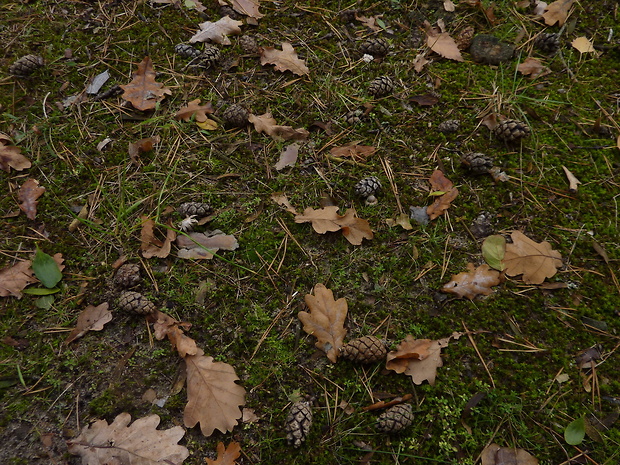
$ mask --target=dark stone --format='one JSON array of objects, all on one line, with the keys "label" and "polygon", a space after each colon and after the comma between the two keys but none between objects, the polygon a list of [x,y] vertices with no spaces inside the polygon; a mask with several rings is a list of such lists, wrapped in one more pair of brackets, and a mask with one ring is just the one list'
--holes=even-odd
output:
[{"label": "dark stone", "polygon": [[486,64],[497,65],[502,62],[510,60],[514,56],[515,47],[502,42],[495,36],[485,34],[481,34],[474,37],[469,50],[474,61]]}]

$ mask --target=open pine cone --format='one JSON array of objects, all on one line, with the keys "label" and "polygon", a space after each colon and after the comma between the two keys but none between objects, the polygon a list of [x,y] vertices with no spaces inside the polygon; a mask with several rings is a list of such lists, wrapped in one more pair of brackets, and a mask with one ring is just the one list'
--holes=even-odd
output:
[{"label": "open pine cone", "polygon": [[412,424],[413,420],[413,412],[411,404],[399,404],[390,408],[380,415],[377,421],[377,431],[388,434],[397,433]]},{"label": "open pine cone", "polygon": [[299,447],[306,439],[309,433],[312,422],[312,412],[310,402],[306,401],[298,401],[292,405],[287,416],[285,428],[288,442],[295,447]]},{"label": "open pine cone", "polygon": [[118,307],[123,310],[129,312],[134,312],[140,315],[147,315],[156,311],[156,307],[154,303],[149,300],[143,295],[140,293],[132,291],[124,291],[120,296],[118,302]]},{"label": "open pine cone", "polygon": [[133,287],[137,285],[141,282],[142,278],[140,272],[140,265],[133,263],[126,263],[118,268],[114,276],[114,283],[118,288],[128,289]]},{"label": "open pine cone", "polygon": [[41,56],[30,54],[20,58],[13,63],[9,68],[9,74],[18,77],[28,77],[40,68],[44,66],[44,60]]},{"label": "open pine cone", "polygon": [[530,133],[530,127],[524,122],[512,119],[505,119],[498,124],[493,130],[494,135],[498,138],[506,142],[515,142],[527,137]]},{"label": "open pine cone", "polygon": [[383,341],[374,336],[365,336],[349,342],[342,347],[340,354],[342,358],[355,362],[362,363],[373,363],[385,359],[387,352],[387,348]]}]

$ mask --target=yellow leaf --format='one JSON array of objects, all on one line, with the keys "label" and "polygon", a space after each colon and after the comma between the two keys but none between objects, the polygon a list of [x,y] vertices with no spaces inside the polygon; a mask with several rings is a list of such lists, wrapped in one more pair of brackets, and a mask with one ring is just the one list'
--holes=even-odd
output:
[{"label": "yellow leaf", "polygon": [[591,41],[585,37],[582,36],[577,38],[570,43],[575,48],[581,53],[594,53],[595,51],[594,47]]},{"label": "yellow leaf", "polygon": [[199,127],[204,130],[214,130],[218,128],[218,125],[216,121],[206,118],[205,121],[201,121],[201,122],[197,121],[196,124]]}]

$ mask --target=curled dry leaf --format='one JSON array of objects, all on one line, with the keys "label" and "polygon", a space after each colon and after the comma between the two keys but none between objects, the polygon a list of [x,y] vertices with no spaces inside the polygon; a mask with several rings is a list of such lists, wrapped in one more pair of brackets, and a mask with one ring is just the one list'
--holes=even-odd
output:
[{"label": "curled dry leaf", "polygon": [[144,258],[150,258],[154,257],[161,258],[165,258],[169,255],[171,248],[171,244],[176,238],[176,233],[172,227],[171,221],[169,221],[164,242],[155,236],[155,222],[145,216],[142,216],[141,245],[140,249]]},{"label": "curled dry leaf", "polygon": [[243,25],[242,21],[233,20],[229,16],[225,16],[215,22],[207,21],[199,24],[200,31],[199,31],[190,39],[190,43],[203,42],[209,41],[223,45],[230,45],[231,41],[228,37],[229,34],[236,35],[241,34],[241,30],[239,26]]},{"label": "curled dry leaf", "polygon": [[32,220],[36,219],[38,199],[46,190],[44,187],[40,187],[38,182],[34,179],[30,178],[22,185],[18,192],[19,208],[24,211],[28,219]]},{"label": "curled dry leaf", "polygon": [[578,188],[578,185],[583,184],[578,179],[569,169],[564,166],[562,166],[562,167],[569,182],[569,190],[572,192],[576,192]]},{"label": "curled dry leaf", "polygon": [[416,340],[412,335],[408,335],[399,345],[396,351],[389,352],[387,356],[386,367],[387,369],[410,376],[415,384],[420,385],[425,381],[434,386],[438,368],[444,365],[440,353],[442,348],[447,347],[450,337],[435,341],[427,339]]},{"label": "curled dry leaf", "polygon": [[432,187],[436,192],[443,192],[443,194],[437,197],[433,203],[427,209],[427,213],[431,220],[435,219],[445,213],[446,210],[450,207],[451,203],[458,195],[458,190],[449,179],[448,180],[440,170],[435,170],[429,180]]},{"label": "curled dry leaf", "polygon": [[539,461],[525,450],[517,448],[500,447],[498,444],[493,443],[489,445],[482,451],[481,456],[482,465],[503,465],[507,464],[516,465],[538,465]]},{"label": "curled dry leaf", "polygon": [[303,60],[299,59],[295,50],[289,42],[282,42],[282,50],[278,50],[273,47],[269,47],[261,48],[260,53],[260,57],[261,65],[271,64],[275,65],[275,69],[279,71],[291,71],[292,73],[300,76],[308,74],[310,71]]},{"label": "curled dry leaf", "polygon": [[339,147],[335,147],[329,150],[332,156],[343,158],[347,158],[349,157],[353,160],[357,162],[361,162],[365,161],[368,157],[372,155],[376,152],[376,148],[372,146],[369,146],[353,144]]},{"label": "curled dry leaf", "polygon": [[67,442],[69,453],[81,456],[83,465],[115,464],[132,465],[158,465],[166,463],[180,464],[190,455],[187,448],[176,443],[183,438],[185,431],[181,426],[176,426],[166,430],[157,430],[160,420],[159,416],[154,414],[138,419],[128,426],[131,421],[131,416],[127,413],[120,413],[110,425],[104,420],[99,420],[84,428],[79,436]]},{"label": "curled dry leaf", "polygon": [[0,297],[12,296],[18,298],[18,299],[22,297],[21,291],[27,286],[37,281],[37,280],[31,267],[32,263],[29,259],[18,263],[12,266],[4,268],[0,270]]},{"label": "curled dry leaf", "polygon": [[224,234],[221,230],[216,230],[209,233],[190,233],[188,236],[182,235],[177,238],[176,243],[179,248],[178,257],[185,259],[211,259],[218,250],[235,250],[240,246],[234,236]]},{"label": "curled dry leaf", "polygon": [[427,35],[426,42],[427,46],[434,52],[446,58],[460,62],[464,61],[457,45],[453,38],[446,32],[440,32],[439,28],[432,27],[426,20],[424,24],[426,35]]},{"label": "curled dry leaf", "polygon": [[161,139],[159,135],[155,135],[155,136],[144,138],[136,142],[130,143],[128,145],[128,151],[130,158],[132,162],[136,162],[140,154],[148,152],[152,150],[155,145],[159,143]]},{"label": "curled dry leaf", "polygon": [[480,295],[490,295],[493,291],[491,287],[500,284],[500,272],[490,269],[488,265],[484,264],[476,268],[472,263],[467,263],[468,271],[453,275],[450,282],[446,283],[442,288],[443,292],[454,294],[461,298],[465,297],[471,300]]},{"label": "curled dry leaf", "polygon": [[554,26],[557,22],[559,26],[563,26],[567,19],[570,10],[572,6],[576,0],[558,0],[548,5],[545,11],[542,15],[547,26]]},{"label": "curled dry leaf", "polygon": [[348,309],[346,300],[343,297],[335,301],[332,290],[328,289],[323,284],[317,283],[313,290],[314,294],[305,294],[305,302],[311,312],[302,311],[298,313],[298,317],[303,324],[303,328],[305,332],[317,338],[316,347],[326,353],[328,359],[334,363],[337,361],[338,355],[343,343],[346,332],[344,325]]},{"label": "curled dry leaf", "polygon": [[112,320],[112,314],[108,309],[108,302],[95,306],[89,305],[82,311],[78,317],[76,326],[70,333],[64,342],[67,344],[83,336],[89,331],[99,331],[103,329],[105,324]]},{"label": "curled dry leaf", "polygon": [[287,196],[282,193],[275,193],[271,195],[271,199],[280,206],[290,213],[297,215],[299,214],[296,210],[290,203],[290,202],[287,197]]},{"label": "curled dry leaf", "polygon": [[130,102],[135,109],[143,111],[151,110],[155,109],[157,103],[164,99],[166,95],[171,95],[171,90],[162,84],[155,81],[156,75],[153,66],[152,60],[147,55],[139,65],[133,76],[133,80],[129,84],[120,86],[123,91],[122,98]]},{"label": "curled dry leaf", "polygon": [[256,131],[260,133],[264,133],[276,140],[306,140],[310,133],[305,129],[301,128],[295,129],[290,126],[277,125],[276,122],[271,113],[265,113],[265,114],[258,116],[251,114],[248,119],[249,122],[253,124]]},{"label": "curled dry leaf", "polygon": [[241,451],[240,445],[236,442],[231,442],[226,448],[222,442],[218,442],[217,449],[217,459],[213,460],[205,457],[205,461],[207,465],[236,465],[236,459],[240,457]]},{"label": "curled dry leaf", "polygon": [[214,109],[210,101],[204,105],[200,105],[200,99],[196,99],[191,101],[185,106],[180,108],[176,114],[174,118],[178,120],[189,121],[193,116],[196,122],[204,122],[208,120],[206,113],[210,114],[214,112]]},{"label": "curled dry leaf", "polygon": [[278,161],[275,166],[276,170],[281,170],[289,166],[294,166],[297,160],[299,151],[299,146],[296,142],[285,147],[281,153]]},{"label": "curled dry leaf", "polygon": [[260,5],[258,0],[231,0],[232,8],[237,12],[255,19],[257,20],[265,16],[258,11],[260,6]]},{"label": "curled dry leaf", "polygon": [[239,380],[232,365],[221,362],[214,362],[212,357],[205,355],[199,348],[197,354],[185,357],[187,372],[187,390],[188,400],[184,412],[184,425],[190,428],[199,423],[203,436],[210,436],[216,429],[223,433],[232,430],[242,416],[241,408],[245,403],[245,389],[234,382]]},{"label": "curled dry leaf", "polygon": [[311,222],[314,230],[321,235],[327,232],[333,232],[341,230],[346,239],[353,245],[361,245],[363,239],[370,240],[375,236],[370,228],[368,221],[357,217],[355,209],[347,209],[344,216],[338,215],[338,206],[329,206],[315,210],[310,207],[304,210],[303,214],[295,216],[295,222],[300,223]]},{"label": "curled dry leaf", "polygon": [[551,245],[545,241],[537,243],[518,231],[511,232],[512,243],[506,245],[506,250],[503,262],[505,266],[505,273],[509,276],[513,276],[522,275],[522,280],[527,284],[541,284],[546,278],[550,278],[556,274],[558,268],[562,267],[562,255],[557,251],[552,249]]},{"label": "curled dry leaf", "polygon": [[19,147],[12,145],[11,139],[5,133],[0,133],[0,169],[1,169],[9,173],[11,168],[20,171],[31,167],[31,163],[26,157],[21,154],[21,150]]},{"label": "curled dry leaf", "polygon": [[147,315],[147,320],[153,324],[154,335],[157,340],[163,340],[166,336],[174,348],[182,358],[188,355],[195,355],[199,350],[195,341],[184,334],[184,330],[189,330],[191,323],[181,322],[158,310]]}]

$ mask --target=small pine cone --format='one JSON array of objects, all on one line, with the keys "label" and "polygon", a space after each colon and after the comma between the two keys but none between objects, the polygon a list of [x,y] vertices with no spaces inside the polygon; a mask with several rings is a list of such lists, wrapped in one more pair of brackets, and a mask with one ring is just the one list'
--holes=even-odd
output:
[{"label": "small pine cone", "polygon": [[140,293],[132,291],[125,291],[119,296],[118,305],[122,310],[129,312],[134,312],[141,315],[147,315],[156,311],[156,307],[154,303],[147,299],[145,296]]},{"label": "small pine cone", "polygon": [[373,363],[385,359],[387,353],[387,349],[383,341],[373,336],[365,336],[360,338],[350,341],[341,348],[340,353],[341,357],[347,360],[360,363]]},{"label": "small pine cone", "polygon": [[560,38],[559,34],[555,33],[541,33],[535,38],[534,42],[534,46],[543,53],[548,54],[552,54],[556,52],[560,47]]},{"label": "small pine cone", "polygon": [[493,130],[496,137],[506,142],[512,142],[517,141],[528,136],[530,132],[530,129],[526,123],[517,120],[507,119],[500,122]]},{"label": "small pine cone", "polygon": [[204,50],[199,58],[199,59],[203,61],[203,64],[208,67],[218,62],[221,58],[221,52],[219,48],[213,45],[205,44]]},{"label": "small pine cone", "polygon": [[471,44],[472,41],[475,34],[475,29],[471,26],[467,26],[459,32],[455,39],[455,41],[459,50],[467,50]]},{"label": "small pine cone", "polygon": [[126,263],[118,268],[114,276],[114,283],[118,288],[128,289],[133,287],[137,285],[141,282],[142,278],[140,272],[140,265],[133,263]]},{"label": "small pine cone", "polygon": [[210,205],[205,203],[199,202],[184,202],[177,208],[177,212],[184,217],[189,217],[194,216],[198,218],[203,218],[209,215],[213,211]]},{"label": "small pine cone", "polygon": [[482,153],[476,152],[469,152],[462,155],[461,160],[462,164],[467,167],[467,168],[471,173],[476,175],[488,173],[490,169],[494,166],[492,158]]},{"label": "small pine cone", "polygon": [[388,54],[389,50],[389,43],[385,39],[379,38],[371,38],[363,42],[360,46],[360,53],[365,54],[371,55],[374,57],[384,57]]},{"label": "small pine cone", "polygon": [[443,133],[454,133],[458,131],[460,127],[460,122],[459,120],[451,119],[452,120],[448,120],[444,121],[438,125],[438,130]]},{"label": "small pine cone", "polygon": [[380,432],[389,434],[399,432],[413,423],[413,413],[411,404],[399,404],[390,408],[378,417],[376,429]]},{"label": "small pine cone", "polygon": [[373,176],[364,178],[357,183],[354,188],[355,194],[361,197],[366,198],[372,195],[374,196],[376,194],[382,189],[381,183],[377,177]]},{"label": "small pine cone", "polygon": [[363,114],[363,110],[352,110],[354,111],[350,111],[344,115],[343,119],[346,124],[350,125],[354,125],[359,123],[363,120],[361,118]]},{"label": "small pine cone", "polygon": [[239,44],[241,48],[245,53],[252,54],[258,54],[259,50],[258,42],[255,36],[249,34],[245,34],[240,36],[238,40]]},{"label": "small pine cone", "polygon": [[238,104],[232,104],[225,110],[222,116],[226,123],[234,127],[243,127],[248,124],[249,112],[246,108]]},{"label": "small pine cone", "polygon": [[175,53],[179,55],[184,58],[196,58],[200,56],[202,52],[194,47],[188,44],[177,44],[174,48]]},{"label": "small pine cone", "polygon": [[376,97],[382,97],[388,95],[394,91],[394,83],[389,77],[385,76],[380,76],[371,81],[368,88],[368,92],[372,95]]},{"label": "small pine cone", "polygon": [[287,416],[285,428],[288,442],[295,447],[299,447],[306,439],[309,433],[312,423],[312,412],[310,402],[306,401],[298,401],[292,405]]},{"label": "small pine cone", "polygon": [[13,63],[9,68],[9,74],[18,77],[26,77],[31,75],[45,64],[43,59],[41,56],[30,54],[20,58]]}]

